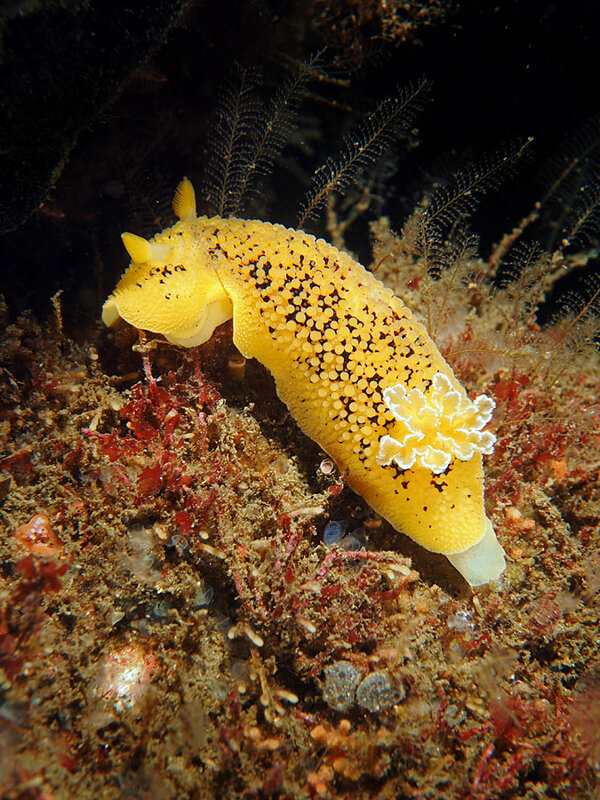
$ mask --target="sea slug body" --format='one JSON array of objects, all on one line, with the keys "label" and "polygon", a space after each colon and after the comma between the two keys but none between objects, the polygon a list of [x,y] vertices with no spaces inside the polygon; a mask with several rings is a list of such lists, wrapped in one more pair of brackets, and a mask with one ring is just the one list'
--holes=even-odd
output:
[{"label": "sea slug body", "polygon": [[111,326],[119,317],[141,329],[161,334],[173,343],[191,348],[208,340],[217,326],[233,316],[234,343],[244,357],[258,359],[273,374],[278,392],[303,431],[320,444],[347,476],[347,483],[396,528],[429,550],[445,554],[472,586],[495,580],[505,567],[504,553],[485,514],[482,455],[492,452],[495,437],[483,429],[491,417],[494,401],[483,395],[471,401],[424,328],[402,301],[352,258],[331,245],[304,232],[269,223],[232,218],[196,217],[194,191],[187,178],[178,187],[173,206],[180,221],[148,241],[129,233],[122,236],[133,262],[103,307],[103,321]]}]

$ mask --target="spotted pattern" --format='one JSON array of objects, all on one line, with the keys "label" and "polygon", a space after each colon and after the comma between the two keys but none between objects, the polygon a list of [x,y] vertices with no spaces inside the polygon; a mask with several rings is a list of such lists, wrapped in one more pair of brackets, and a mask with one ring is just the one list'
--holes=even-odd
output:
[{"label": "spotted pattern", "polygon": [[[485,526],[482,459],[480,454],[465,462],[453,459],[445,471],[437,475],[422,467],[403,471],[396,463],[384,466],[376,462],[382,435],[394,433],[395,419],[383,400],[383,390],[399,383],[426,393],[438,371],[449,377],[455,390],[467,395],[420,322],[405,305],[358,263],[336,248],[301,231],[257,221],[200,217],[181,221],[152,240],[169,248],[168,262],[146,265],[146,272],[156,270],[152,280],[167,283],[155,289],[165,303],[176,289],[179,275],[174,265],[185,268],[187,285],[203,285],[217,277],[233,308],[235,343],[244,356],[258,358],[274,375],[278,392],[305,433],[318,442],[346,474],[348,483],[397,528],[429,549],[448,554],[464,550],[481,539]],[[135,325],[146,327],[137,315]],[[153,320],[158,301],[153,298]]]}]

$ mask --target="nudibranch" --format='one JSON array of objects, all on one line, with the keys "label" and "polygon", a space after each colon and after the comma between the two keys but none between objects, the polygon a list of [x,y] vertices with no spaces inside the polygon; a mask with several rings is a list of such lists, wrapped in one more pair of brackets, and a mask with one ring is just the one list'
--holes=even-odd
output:
[{"label": "nudibranch", "polygon": [[485,513],[482,455],[493,451],[494,435],[483,429],[490,419],[495,402],[483,394],[471,401],[425,329],[403,302],[349,255],[304,232],[261,221],[197,216],[193,186],[186,178],[179,185],[172,205],[179,221],[149,241],[128,232],[121,236],[132,262],[103,308],[102,321],[111,326],[119,317],[138,328],[163,335],[170,342],[188,348],[208,341],[216,327],[232,317],[234,344],[245,358],[256,358],[273,374],[278,394],[305,434],[315,440],[346,475],[348,485],[397,529],[431,551],[444,554],[473,587],[496,579],[505,568],[504,552]]}]

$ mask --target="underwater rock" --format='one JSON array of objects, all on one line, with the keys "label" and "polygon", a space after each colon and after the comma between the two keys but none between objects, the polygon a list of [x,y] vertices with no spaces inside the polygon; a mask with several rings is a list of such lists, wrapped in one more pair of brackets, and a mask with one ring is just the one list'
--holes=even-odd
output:
[{"label": "underwater rock", "polygon": [[355,703],[355,692],[363,676],[363,672],[351,663],[346,661],[339,661],[325,668],[324,673],[325,681],[323,691],[323,699],[332,709],[342,712],[348,711]]},{"label": "underwater rock", "polygon": [[387,672],[379,671],[368,674],[357,688],[356,694],[356,698],[358,705],[374,713],[386,708],[390,707],[403,700],[406,694],[404,688],[401,684],[394,684]]}]

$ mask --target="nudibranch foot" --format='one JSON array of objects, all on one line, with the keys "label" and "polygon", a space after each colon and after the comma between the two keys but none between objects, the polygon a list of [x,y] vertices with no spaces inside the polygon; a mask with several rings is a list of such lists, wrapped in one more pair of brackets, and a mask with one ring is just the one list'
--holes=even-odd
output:
[{"label": "nudibranch foot", "polygon": [[486,517],[486,527],[482,539],[474,545],[463,552],[447,555],[448,560],[461,574],[472,587],[484,585],[499,578],[506,568],[505,553],[498,541],[493,527],[490,521]]}]

